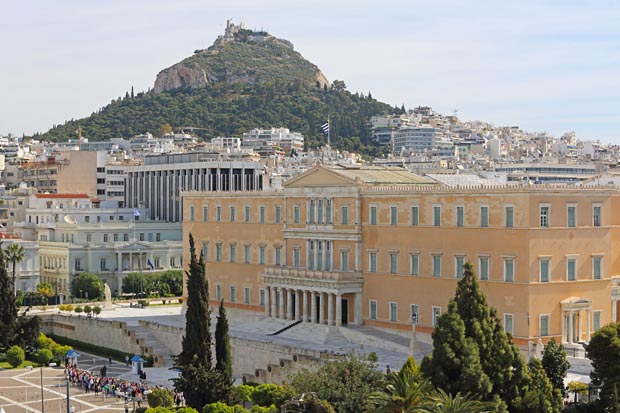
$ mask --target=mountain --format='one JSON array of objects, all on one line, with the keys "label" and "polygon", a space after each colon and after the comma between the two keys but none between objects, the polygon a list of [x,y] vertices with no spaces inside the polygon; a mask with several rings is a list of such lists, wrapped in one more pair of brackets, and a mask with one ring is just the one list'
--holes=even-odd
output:
[{"label": "mountain", "polygon": [[277,80],[298,81],[313,85],[318,82],[322,86],[330,84],[318,67],[304,59],[293,47],[289,41],[272,36],[265,32],[257,32],[246,29],[243,25],[236,26],[228,22],[225,34],[219,37],[212,46],[204,50],[197,50],[194,55],[160,72],[155,82],[154,89],[155,93],[181,88],[194,89],[219,82],[234,83],[240,82],[245,85],[253,85]]},{"label": "mountain", "polygon": [[319,126],[330,116],[332,145],[341,149],[358,151],[370,155],[376,155],[385,148],[378,148],[370,141],[367,123],[371,116],[392,113],[402,113],[402,109],[379,102],[368,95],[348,92],[344,82],[336,80],[330,83],[317,66],[303,58],[287,40],[276,38],[264,32],[256,32],[229,23],[223,36],[219,36],[211,47],[205,50],[197,50],[194,55],[160,72],[152,90],[134,95],[133,90],[85,118],[58,125],[36,138],[58,141],[74,138],[76,129],[81,126],[83,136],[92,141],[105,140],[115,137],[128,137],[147,132],[156,133],[163,124],[170,124],[176,131],[192,128],[197,135],[207,140],[217,136],[238,136],[253,128],[285,127],[304,134],[308,147],[316,147],[327,140]]}]

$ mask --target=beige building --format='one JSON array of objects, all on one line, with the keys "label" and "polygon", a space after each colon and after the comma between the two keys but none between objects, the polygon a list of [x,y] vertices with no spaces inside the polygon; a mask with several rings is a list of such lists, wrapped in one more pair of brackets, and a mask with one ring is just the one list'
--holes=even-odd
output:
[{"label": "beige building", "polygon": [[262,312],[267,316],[333,325],[362,324],[399,329],[411,329],[412,314],[418,314],[418,331],[431,332],[439,315],[446,309],[466,261],[472,262],[490,304],[496,307],[504,325],[519,344],[556,337],[567,343],[589,340],[592,333],[606,323],[617,320],[617,303],[620,298],[619,224],[620,191],[614,187],[522,186],[470,187],[444,186],[397,168],[362,167],[350,168],[319,166],[286,182],[280,192],[183,192],[183,229],[184,251],[188,255],[188,236],[191,232],[206,258],[211,299],[224,299],[227,304]]}]

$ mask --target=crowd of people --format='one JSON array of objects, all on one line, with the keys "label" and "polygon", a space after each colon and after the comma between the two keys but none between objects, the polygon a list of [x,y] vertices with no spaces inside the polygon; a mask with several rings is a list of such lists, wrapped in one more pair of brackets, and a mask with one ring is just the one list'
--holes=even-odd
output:
[{"label": "crowd of people", "polygon": [[67,362],[65,365],[65,377],[72,385],[82,389],[87,393],[93,392],[97,397],[100,393],[105,397],[116,397],[119,402],[125,401],[126,404],[129,400],[135,401],[139,408],[142,401],[149,390],[149,386],[143,382],[132,382],[116,378],[106,377],[106,370],[102,369],[98,375],[88,370],[81,370],[74,364]]}]

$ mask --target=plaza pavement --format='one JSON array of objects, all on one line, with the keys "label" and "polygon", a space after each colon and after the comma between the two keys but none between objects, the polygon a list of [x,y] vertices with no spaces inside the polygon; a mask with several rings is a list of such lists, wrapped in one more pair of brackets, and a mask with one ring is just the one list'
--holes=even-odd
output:
[{"label": "plaza pavement", "polygon": [[[8,413],[67,413],[66,384],[63,367],[45,367],[47,368],[19,369],[0,369],[0,406]],[[70,405],[75,408],[76,413],[99,412],[124,413],[124,403],[108,397],[104,400],[103,395],[95,396],[93,392],[87,394],[77,387],[70,386]],[[131,369],[124,364],[114,361],[110,367],[107,359],[82,353],[77,366],[81,369],[93,371],[97,374],[103,365],[107,365],[107,377],[117,377],[127,373]],[[41,392],[41,370],[43,374],[43,396]]]}]

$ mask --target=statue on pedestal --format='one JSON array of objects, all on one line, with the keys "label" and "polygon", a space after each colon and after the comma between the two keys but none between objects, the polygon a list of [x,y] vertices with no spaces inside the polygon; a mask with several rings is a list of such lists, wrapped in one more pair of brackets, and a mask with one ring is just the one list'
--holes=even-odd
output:
[{"label": "statue on pedestal", "polygon": [[108,286],[107,282],[104,282],[104,297],[105,299],[104,308],[112,308],[112,304],[111,291],[109,285]]}]

